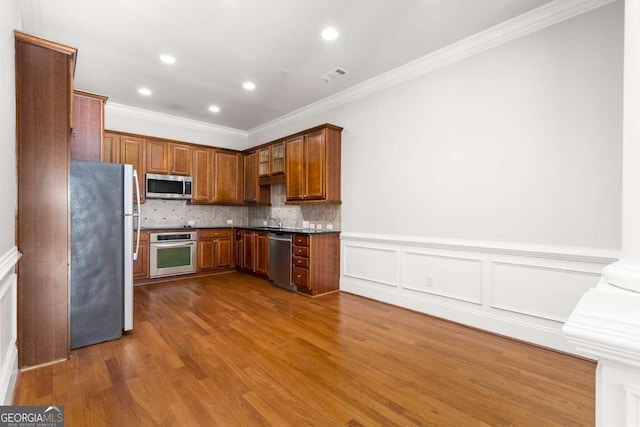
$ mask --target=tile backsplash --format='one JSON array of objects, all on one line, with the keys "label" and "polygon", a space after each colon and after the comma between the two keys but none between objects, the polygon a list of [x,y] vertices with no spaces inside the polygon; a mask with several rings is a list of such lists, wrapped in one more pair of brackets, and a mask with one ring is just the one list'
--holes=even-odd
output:
[{"label": "tile backsplash", "polygon": [[[315,226],[325,229],[328,224],[331,224],[335,230],[340,230],[341,222],[341,205],[308,204],[302,205],[286,205],[286,191],[285,184],[273,184],[271,187],[271,206],[253,206],[249,207],[248,215],[249,225],[263,225],[263,221],[268,217],[281,219],[284,227],[303,228],[303,221],[308,221]],[[274,221],[270,221],[268,225],[272,226],[277,225]]]},{"label": "tile backsplash", "polygon": [[192,205],[180,200],[170,200],[148,199],[142,206],[143,227],[183,226],[188,224],[188,221],[194,221],[196,227],[220,226],[227,225],[227,219],[233,220],[233,225],[248,225],[248,208],[243,206]]},{"label": "tile backsplash", "polygon": [[[303,221],[308,221],[316,227],[326,229],[328,224],[332,225],[335,230],[340,230],[341,224],[341,205],[324,205],[320,204],[298,205],[286,205],[285,184],[273,184],[271,188],[271,206],[228,206],[206,205],[192,205],[180,200],[170,200],[148,199],[142,206],[143,227],[171,227],[188,225],[188,221],[194,221],[194,226],[198,227],[221,226],[227,225],[227,219],[233,220],[233,225],[238,226],[244,225],[261,226],[267,217],[282,219],[283,227],[296,228],[303,228]],[[269,225],[277,225],[274,221],[270,221]]]}]

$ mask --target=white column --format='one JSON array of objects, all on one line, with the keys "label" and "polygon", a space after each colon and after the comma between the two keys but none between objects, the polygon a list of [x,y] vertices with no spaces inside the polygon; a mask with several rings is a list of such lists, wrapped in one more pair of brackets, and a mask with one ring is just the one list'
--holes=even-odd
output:
[{"label": "white column", "polygon": [[640,426],[640,0],[625,0],[623,149],[622,233],[622,248],[620,260],[606,267],[598,285],[583,296],[562,329],[569,341],[586,354],[598,360],[596,375],[596,426]]},{"label": "white column", "polygon": [[622,203],[622,251],[620,260],[606,268],[603,273],[604,279],[610,284],[640,293],[640,0],[626,0],[625,5],[624,64],[624,101],[623,116]]}]

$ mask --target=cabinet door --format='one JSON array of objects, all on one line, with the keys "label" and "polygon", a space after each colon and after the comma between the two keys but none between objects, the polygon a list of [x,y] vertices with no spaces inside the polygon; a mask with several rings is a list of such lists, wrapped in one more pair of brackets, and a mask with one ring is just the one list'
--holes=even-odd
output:
[{"label": "cabinet door", "polygon": [[231,237],[227,238],[220,238],[215,241],[216,256],[215,263],[215,268],[229,268],[233,266],[233,241]]},{"label": "cabinet door", "polygon": [[213,189],[212,202],[231,203],[238,203],[241,199],[238,182],[241,182],[239,159],[238,154],[218,151],[214,151]]},{"label": "cabinet door", "polygon": [[193,150],[193,196],[192,201],[201,202],[208,202],[210,198],[212,173],[211,168],[211,150],[207,149],[195,148]]},{"label": "cabinet door", "polygon": [[120,163],[120,135],[111,133],[105,132],[103,138],[102,154],[101,161],[108,163]]},{"label": "cabinet door", "polygon": [[104,118],[104,104],[106,97],[101,96],[84,92],[74,91],[73,102],[73,128],[71,142],[71,160],[78,160],[93,161],[97,162],[101,161],[102,155],[103,126]]},{"label": "cabinet door", "polygon": [[245,232],[243,237],[242,244],[243,249],[242,252],[242,269],[254,271],[255,243],[255,234]]},{"label": "cabinet door", "polygon": [[267,276],[268,271],[269,241],[267,233],[256,233],[255,242],[255,262],[254,271],[263,275]]},{"label": "cabinet door", "polygon": [[270,175],[270,147],[265,147],[258,150],[258,175],[261,177]]},{"label": "cabinet door", "polygon": [[271,145],[270,150],[270,171],[271,175],[276,175],[281,174],[285,172],[285,153],[284,142],[280,142]]},{"label": "cabinet door", "polygon": [[303,137],[299,137],[286,142],[286,161],[287,165],[286,186],[286,194],[287,200],[299,200],[303,198],[304,191],[303,184]]},{"label": "cabinet door", "polygon": [[146,173],[167,174],[168,172],[168,145],[166,141],[150,140],[146,140]]},{"label": "cabinet door", "polygon": [[323,199],[325,195],[325,144],[324,131],[320,131],[305,135],[304,140],[304,190],[303,194],[305,199]]},{"label": "cabinet door", "polygon": [[249,203],[253,203],[257,202],[258,188],[258,170],[257,153],[254,153],[244,155],[244,202]]},{"label": "cabinet door", "polygon": [[200,271],[210,270],[215,268],[215,241],[210,239],[208,240],[204,240],[198,241],[198,261],[197,270]]},{"label": "cabinet door", "polygon": [[[141,192],[140,196],[141,202],[144,201],[144,171],[143,167],[144,163],[144,140],[140,138],[127,136],[121,136],[121,147],[120,151],[122,164],[131,164],[138,173],[139,178],[141,185]],[[133,193],[136,198],[136,189],[134,184]]]},{"label": "cabinet door", "polygon": [[169,143],[170,161],[170,168],[169,173],[175,175],[182,175],[187,176],[191,175],[191,162],[192,158],[191,153],[191,147],[184,144]]},{"label": "cabinet door", "polygon": [[[145,279],[149,277],[149,250],[148,233],[141,233],[140,245],[138,251],[138,258],[134,261],[133,266],[133,275],[134,279]],[[136,242],[133,242],[134,247],[134,251]]]}]

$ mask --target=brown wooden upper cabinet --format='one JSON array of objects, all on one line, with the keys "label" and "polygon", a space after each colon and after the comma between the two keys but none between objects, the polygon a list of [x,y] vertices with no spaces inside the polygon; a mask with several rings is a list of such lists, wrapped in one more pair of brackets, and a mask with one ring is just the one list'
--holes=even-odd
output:
[{"label": "brown wooden upper cabinet", "polygon": [[193,196],[192,203],[201,204],[242,204],[243,198],[243,157],[241,153],[194,147],[192,156],[193,166]]},{"label": "brown wooden upper cabinet", "polygon": [[[140,185],[140,200],[144,203],[144,199],[145,151],[145,140],[142,138],[121,134],[109,132],[104,132],[104,139],[102,157],[103,162],[107,162],[123,164],[131,164],[138,174]],[[136,189],[134,184],[133,193],[136,198]]]},{"label": "brown wooden upper cabinet", "polygon": [[193,147],[192,161],[193,173],[192,177],[193,181],[193,192],[192,203],[209,203],[211,191],[212,173],[212,150],[198,147]]},{"label": "brown wooden upper cabinet", "polygon": [[341,203],[340,188],[341,169],[340,167],[341,135],[342,128],[327,124],[322,126],[308,130],[303,134],[293,136],[286,141],[286,193],[288,202],[299,203],[310,202]]},{"label": "brown wooden upper cabinet", "polygon": [[104,106],[108,97],[75,90],[73,97],[73,127],[71,135],[71,159],[100,162],[102,153],[104,122]]},{"label": "brown wooden upper cabinet", "polygon": [[250,153],[245,153],[244,158],[244,203],[266,205],[270,204],[270,185],[259,185],[258,168],[259,168],[258,157],[258,153],[254,152]]},{"label": "brown wooden upper cabinet", "polygon": [[189,176],[191,175],[192,147],[186,144],[173,143],[169,143],[169,174],[174,175],[180,175]]},{"label": "brown wooden upper cabinet", "polygon": [[213,176],[211,198],[211,202],[223,204],[238,204],[242,203],[243,197],[243,158],[242,154],[236,152],[232,152],[213,150]]},{"label": "brown wooden upper cabinet", "polygon": [[166,141],[147,139],[146,142],[146,173],[164,174],[168,174],[169,167],[168,166],[168,145]]},{"label": "brown wooden upper cabinet", "polygon": [[268,146],[260,148],[258,151],[258,172],[259,177],[269,176],[283,174],[285,171],[285,154],[284,141],[273,143]]},{"label": "brown wooden upper cabinet", "polygon": [[256,203],[258,198],[258,154],[255,152],[251,153],[246,153],[244,156],[244,203]]},{"label": "brown wooden upper cabinet", "polygon": [[163,141],[161,140],[147,139],[146,144],[146,172],[159,174],[182,175],[188,176],[191,175],[192,157],[192,147],[186,144]]}]

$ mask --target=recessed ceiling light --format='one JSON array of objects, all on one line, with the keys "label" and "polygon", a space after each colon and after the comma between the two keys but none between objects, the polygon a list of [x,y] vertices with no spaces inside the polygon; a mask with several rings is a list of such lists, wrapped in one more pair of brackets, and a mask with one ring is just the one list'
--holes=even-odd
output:
[{"label": "recessed ceiling light", "polygon": [[152,91],[150,89],[143,87],[138,89],[138,93],[145,96],[150,96],[152,95]]},{"label": "recessed ceiling light", "polygon": [[255,89],[256,87],[256,86],[253,82],[249,81],[243,83],[243,88],[250,91]]},{"label": "recessed ceiling light", "polygon": [[327,27],[322,31],[321,35],[324,40],[331,41],[337,39],[339,35],[338,31],[335,28],[331,27]]},{"label": "recessed ceiling light", "polygon": [[163,63],[168,64],[175,64],[176,60],[176,58],[171,55],[165,54],[164,54],[160,56],[160,59]]},{"label": "recessed ceiling light", "polygon": [[216,113],[220,112],[220,107],[215,105],[212,105],[208,108],[210,112]]}]

